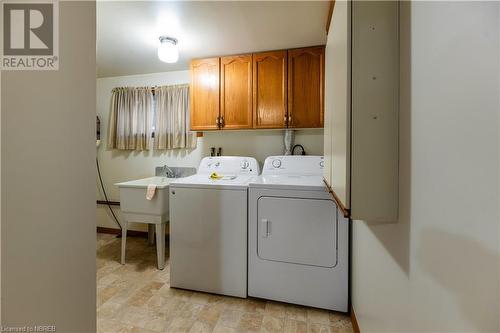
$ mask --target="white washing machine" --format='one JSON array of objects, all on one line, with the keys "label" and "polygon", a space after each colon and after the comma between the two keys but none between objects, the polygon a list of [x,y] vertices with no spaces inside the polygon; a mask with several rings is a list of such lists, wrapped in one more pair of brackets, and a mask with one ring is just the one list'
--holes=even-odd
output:
[{"label": "white washing machine", "polygon": [[248,295],[256,297],[346,312],[348,311],[348,254],[349,230],[348,219],[344,218],[329,194],[323,182],[323,156],[271,156],[266,159],[261,176],[257,177],[249,185]]},{"label": "white washing machine", "polygon": [[[248,182],[259,174],[259,166],[257,161],[250,157],[207,157],[202,160],[196,175],[180,179],[170,183],[170,285],[174,287],[240,297],[247,297],[247,236],[248,202]],[[209,176],[214,172],[223,177],[215,180]]]}]

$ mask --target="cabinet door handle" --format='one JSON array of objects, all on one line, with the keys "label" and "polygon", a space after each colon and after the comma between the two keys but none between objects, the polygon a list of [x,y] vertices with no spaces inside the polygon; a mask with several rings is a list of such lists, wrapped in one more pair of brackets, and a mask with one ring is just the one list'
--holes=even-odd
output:
[{"label": "cabinet door handle", "polygon": [[220,117],[220,127],[224,127],[225,125],[224,117],[222,117],[224,116]]},{"label": "cabinet door handle", "polygon": [[288,119],[287,115],[285,115],[284,118],[284,123],[286,127],[288,120]]},{"label": "cabinet door handle", "polygon": [[220,118],[218,115],[216,118],[216,126],[219,127],[220,123]]}]

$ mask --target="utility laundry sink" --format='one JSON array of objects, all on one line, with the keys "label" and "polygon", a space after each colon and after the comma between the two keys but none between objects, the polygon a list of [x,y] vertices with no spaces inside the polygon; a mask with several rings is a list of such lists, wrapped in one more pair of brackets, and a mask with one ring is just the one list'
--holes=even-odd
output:
[{"label": "utility laundry sink", "polygon": [[[169,196],[168,187],[171,181],[177,178],[170,178],[158,176],[114,184],[120,188],[120,206],[122,212],[128,216],[124,217],[131,222],[155,223],[160,223],[168,220],[169,206]],[[147,187],[151,184],[156,184],[156,189],[155,194],[152,200],[147,200],[146,195]],[[155,222],[151,221],[152,217]],[[148,216],[142,216],[140,215],[150,215]]]},{"label": "utility laundry sink", "polygon": [[[171,167],[165,166],[156,168],[155,175],[157,176],[114,184],[120,188],[120,208],[126,219],[130,222],[155,223],[162,223],[168,221],[169,209],[169,185],[173,180],[191,175],[196,173],[196,169],[191,167]],[[154,196],[151,201],[146,199],[146,192],[149,184],[156,184],[156,191]]]},{"label": "utility laundry sink", "polygon": [[[121,252],[121,263],[125,265],[125,255],[127,232],[129,223],[134,222],[148,224],[148,237],[150,244],[153,244],[156,235],[156,240],[158,267],[160,270],[164,268],[165,258],[165,226],[169,219],[169,183],[175,179],[191,175],[196,172],[194,168],[171,168],[164,166],[156,169],[156,176],[142,179],[123,182],[115,184],[120,190],[120,207],[125,220],[121,224],[122,231]],[[153,184],[156,185],[155,194],[150,201],[146,197],[148,186]]]},{"label": "utility laundry sink", "polygon": [[[153,177],[125,182],[115,184],[120,188],[120,204],[124,219],[121,226],[122,230],[121,251],[121,263],[125,265],[125,256],[127,232],[129,223],[134,222],[148,224],[148,237],[150,244],[154,244],[154,239],[156,234],[156,241],[158,265],[158,269],[163,269],[165,261],[164,255],[165,253],[165,226],[169,218],[169,187],[170,181],[175,178],[160,177]],[[146,200],[147,187],[152,184],[156,185],[155,194],[151,200]]]}]

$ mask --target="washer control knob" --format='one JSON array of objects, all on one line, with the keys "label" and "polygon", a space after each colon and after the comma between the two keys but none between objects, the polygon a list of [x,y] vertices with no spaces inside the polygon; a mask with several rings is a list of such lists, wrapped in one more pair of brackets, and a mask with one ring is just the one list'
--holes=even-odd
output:
[{"label": "washer control knob", "polygon": [[243,160],[242,162],[241,160],[241,168],[243,169],[247,169],[249,166],[249,162],[247,160]]},{"label": "washer control knob", "polygon": [[281,160],[277,159],[276,159],[272,161],[272,166],[275,168],[279,168],[281,165]]},{"label": "washer control knob", "polygon": [[320,161],[319,164],[319,165],[322,169],[324,166],[324,161]]}]

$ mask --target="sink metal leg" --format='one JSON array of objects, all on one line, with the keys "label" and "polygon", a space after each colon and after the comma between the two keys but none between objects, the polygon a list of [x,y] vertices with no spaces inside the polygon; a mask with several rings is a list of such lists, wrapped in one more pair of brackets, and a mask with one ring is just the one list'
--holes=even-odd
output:
[{"label": "sink metal leg", "polygon": [[155,225],[156,229],[156,241],[157,253],[158,269],[163,270],[165,265],[165,223],[160,223]]},{"label": "sink metal leg", "polygon": [[125,263],[125,258],[126,244],[127,232],[128,222],[124,222],[122,226],[121,248],[121,264],[124,265]]},{"label": "sink metal leg", "polygon": [[153,224],[148,224],[148,241],[150,245],[154,245],[155,239],[155,225]]}]

